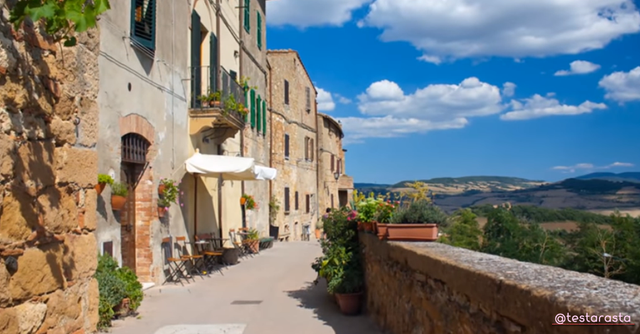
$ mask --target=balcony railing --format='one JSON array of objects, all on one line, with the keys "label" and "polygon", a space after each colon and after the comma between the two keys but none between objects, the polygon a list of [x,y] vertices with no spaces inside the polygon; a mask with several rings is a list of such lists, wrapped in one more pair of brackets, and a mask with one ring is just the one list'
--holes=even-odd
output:
[{"label": "balcony railing", "polygon": [[[245,107],[245,96],[244,89],[236,81],[235,74],[233,76],[222,67],[218,68],[207,66],[191,67],[191,97],[189,102],[189,106],[192,111],[198,114],[219,114],[228,118],[232,118],[233,123],[244,125],[245,117],[240,111]],[[218,83],[216,78],[220,75],[220,87],[217,87]],[[215,103],[211,98],[217,94]]]}]

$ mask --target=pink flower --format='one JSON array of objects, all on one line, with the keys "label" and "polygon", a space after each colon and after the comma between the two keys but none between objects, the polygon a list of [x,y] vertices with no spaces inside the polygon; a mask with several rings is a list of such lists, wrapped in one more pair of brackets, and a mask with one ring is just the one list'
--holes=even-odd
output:
[{"label": "pink flower", "polygon": [[182,203],[180,203],[180,206],[183,207],[185,205]]}]

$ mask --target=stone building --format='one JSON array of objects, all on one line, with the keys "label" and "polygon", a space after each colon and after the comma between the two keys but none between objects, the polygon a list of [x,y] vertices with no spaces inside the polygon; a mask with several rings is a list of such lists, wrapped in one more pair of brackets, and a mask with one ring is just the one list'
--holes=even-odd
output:
[{"label": "stone building", "polygon": [[107,187],[99,197],[97,238],[99,251],[113,255],[122,265],[133,268],[142,283],[160,283],[164,280],[161,240],[168,235],[181,236],[188,234],[181,206],[173,204],[165,217],[159,218],[157,201],[159,180],[165,178],[181,181],[184,175],[184,161],[188,158],[187,113],[188,97],[185,93],[188,87],[188,49],[183,41],[189,33],[190,8],[175,2],[150,2],[123,0],[111,0],[111,9],[102,16],[100,22],[100,45],[99,72],[109,74],[100,76],[98,100],[100,111],[100,128],[97,146],[98,154],[98,172],[111,175],[116,181],[127,185],[129,191],[125,208],[113,212],[111,204],[111,188]]},{"label": "stone building", "polygon": [[26,22],[16,31],[9,22],[9,14],[7,5],[0,7],[0,333],[82,333],[95,331],[98,320],[98,284],[93,275],[97,265],[95,236],[97,205],[95,185],[98,171],[98,153],[96,149],[99,108],[97,101],[101,70],[98,65],[100,34],[95,28],[78,36],[78,46],[64,48],[42,34],[43,28]]},{"label": "stone building", "polygon": [[293,240],[299,240],[303,225],[310,224],[313,231],[319,214],[318,199],[318,184],[316,147],[317,139],[317,125],[316,90],[297,52],[290,50],[269,50],[267,54],[270,67],[269,75],[271,112],[270,116],[272,145],[271,150],[271,167],[278,169],[278,179],[272,182],[272,192],[280,202],[280,209],[276,221],[282,233],[291,232]]},{"label": "stone building", "polygon": [[317,117],[318,131],[318,145],[317,149],[318,163],[318,188],[319,204],[321,209],[341,207],[349,205],[352,195],[354,187],[352,178],[345,173],[345,151],[342,147],[342,140],[344,136],[341,124],[330,116],[319,112]]},{"label": "stone building", "polygon": [[[242,144],[242,156],[254,158],[257,164],[270,166],[270,144],[271,140],[270,119],[268,112],[268,72],[266,34],[266,9],[265,0],[241,0],[240,55],[240,72],[247,85],[246,101],[249,112],[247,119],[247,125],[243,131]],[[263,235],[268,236],[269,216],[269,201],[271,197],[271,182],[243,182],[243,192],[253,196],[258,206],[257,209],[246,211],[245,226],[257,228]]]}]

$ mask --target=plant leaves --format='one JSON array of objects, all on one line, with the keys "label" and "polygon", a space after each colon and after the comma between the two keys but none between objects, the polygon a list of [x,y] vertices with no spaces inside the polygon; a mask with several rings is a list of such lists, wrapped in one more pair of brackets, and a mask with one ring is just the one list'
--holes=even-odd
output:
[{"label": "plant leaves", "polygon": [[25,14],[29,15],[33,22],[37,21],[41,18],[53,18],[55,14],[56,10],[56,4],[53,0],[49,0],[43,4],[40,4],[36,6],[33,6],[33,1],[29,3],[29,6],[25,9]]}]

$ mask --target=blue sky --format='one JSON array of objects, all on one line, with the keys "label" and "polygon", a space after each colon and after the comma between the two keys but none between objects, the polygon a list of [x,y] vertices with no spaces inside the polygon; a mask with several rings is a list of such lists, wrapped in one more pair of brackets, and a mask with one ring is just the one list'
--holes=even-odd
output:
[{"label": "blue sky", "polygon": [[345,130],[346,170],[358,182],[394,183],[401,180],[478,175],[512,176],[551,181],[598,171],[622,172],[640,170],[640,14],[637,1],[625,0],[541,0],[535,1],[483,0],[274,0],[267,4],[267,45],[269,49],[297,49],[318,91],[319,111],[327,113],[341,121]]}]

